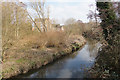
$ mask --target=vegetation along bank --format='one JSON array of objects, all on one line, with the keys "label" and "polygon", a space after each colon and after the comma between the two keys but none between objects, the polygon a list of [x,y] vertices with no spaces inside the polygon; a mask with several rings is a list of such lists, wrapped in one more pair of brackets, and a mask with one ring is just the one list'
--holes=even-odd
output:
[{"label": "vegetation along bank", "polygon": [[[13,76],[15,76],[21,74],[27,73],[28,71],[32,69],[36,69],[48,64],[49,63],[50,63],[57,59],[62,57],[63,56],[67,55],[76,51],[83,46],[86,42],[84,38],[82,36],[78,35],[71,35],[71,37],[70,35],[65,43],[61,43],[58,45],[49,44],[49,46],[45,47],[44,47],[40,45],[40,41],[33,42],[32,41],[34,41],[35,41],[36,37],[32,38],[32,40],[28,39],[24,39],[22,40],[17,44],[13,47],[10,48],[3,57],[4,57],[3,61],[3,65],[2,67],[4,68],[2,72],[3,79],[4,78],[9,78]],[[6,54],[10,53],[9,54],[9,55]],[[46,35],[48,35],[47,33]],[[50,37],[50,34],[49,35]]]}]

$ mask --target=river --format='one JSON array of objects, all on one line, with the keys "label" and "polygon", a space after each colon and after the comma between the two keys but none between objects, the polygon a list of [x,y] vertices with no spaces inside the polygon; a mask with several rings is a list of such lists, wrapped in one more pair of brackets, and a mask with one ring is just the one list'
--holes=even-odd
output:
[{"label": "river", "polygon": [[56,61],[41,68],[36,70],[33,70],[27,73],[28,74],[21,75],[18,77],[31,78],[83,78],[87,76],[88,78],[89,74],[87,74],[87,71],[93,66],[95,59],[96,55],[97,57],[97,52],[99,48],[102,45],[98,42],[99,43],[94,43],[94,46],[93,43],[89,42],[91,43],[87,42],[85,46],[78,51],[74,53],[64,57]]}]

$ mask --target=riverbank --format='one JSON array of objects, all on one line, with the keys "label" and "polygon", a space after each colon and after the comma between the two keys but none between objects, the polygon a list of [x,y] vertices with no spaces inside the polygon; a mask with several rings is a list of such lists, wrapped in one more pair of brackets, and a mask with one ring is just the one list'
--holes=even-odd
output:
[{"label": "riverbank", "polygon": [[[78,50],[80,48],[86,43],[85,39],[82,36],[76,35],[72,36],[70,36],[67,42],[67,44],[62,44],[61,46],[63,47],[52,47],[41,49],[37,48],[37,45],[36,48],[31,47],[27,48],[21,47],[17,49],[11,49],[7,52],[11,53],[11,55],[14,55],[12,56],[11,56],[4,61],[2,67],[3,67],[2,74],[3,78],[8,78],[21,74],[27,73],[29,70],[39,68],[50,63],[59,58],[61,58],[61,57],[74,52]],[[58,48],[63,48],[61,49]]]},{"label": "riverbank", "polygon": [[91,77],[96,78],[105,78],[118,79],[119,80],[120,76],[120,67],[119,69],[120,65],[119,62],[120,64],[120,54],[119,56],[120,52],[119,48],[120,46],[118,45],[119,46],[114,46],[114,49],[112,46],[108,45],[104,46],[102,46],[101,49],[101,51],[98,51],[98,55],[99,54],[97,58],[96,59],[94,66],[90,70]]}]

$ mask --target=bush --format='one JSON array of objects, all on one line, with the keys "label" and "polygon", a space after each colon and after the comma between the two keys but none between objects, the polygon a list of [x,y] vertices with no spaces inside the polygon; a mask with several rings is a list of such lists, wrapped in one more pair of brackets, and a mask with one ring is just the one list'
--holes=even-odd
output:
[{"label": "bush", "polygon": [[46,34],[47,44],[46,42],[46,47],[57,47],[61,44],[65,44],[67,39],[66,34],[64,32],[54,31],[50,31],[52,32],[47,32]]},{"label": "bush", "polygon": [[61,45],[66,43],[67,37],[65,33],[60,31],[48,31],[50,32],[42,33],[36,33],[29,36],[28,36],[21,41],[23,43],[24,41],[25,45],[24,43],[25,47],[27,47],[31,46],[33,48],[38,48],[53,47],[59,47]]}]

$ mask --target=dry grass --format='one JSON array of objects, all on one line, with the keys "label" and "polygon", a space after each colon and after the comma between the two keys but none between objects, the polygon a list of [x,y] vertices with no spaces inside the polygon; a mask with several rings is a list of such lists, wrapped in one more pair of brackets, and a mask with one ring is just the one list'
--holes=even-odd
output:
[{"label": "dry grass", "polygon": [[17,43],[10,48],[11,49],[6,50],[4,54],[3,53],[3,57],[4,61],[6,59],[12,58],[16,58],[16,56],[20,57],[20,58],[25,56],[26,54],[23,55],[23,53],[25,53],[31,50],[36,50],[34,51],[39,50],[47,50],[48,48],[50,49],[51,47],[53,51],[53,47],[55,51],[62,51],[60,50],[64,49],[65,46],[67,42],[67,37],[65,33],[60,31],[49,31],[51,32],[41,33],[35,33],[27,36],[17,42],[15,42]]},{"label": "dry grass", "polygon": [[[38,34],[34,36],[33,35],[32,42],[34,44],[40,45],[39,46],[40,48],[49,47],[57,47],[61,44],[65,44],[66,42],[66,38],[67,40],[65,33],[64,32],[54,31],[49,31],[51,32],[47,32],[43,34]],[[38,35],[38,36],[37,37],[37,35]]]},{"label": "dry grass", "polygon": [[61,44],[65,44],[67,39],[67,37],[65,33],[63,32],[55,31],[51,31],[53,32],[47,32],[46,34],[47,44],[46,42],[46,47],[57,47]]},{"label": "dry grass", "polygon": [[35,33],[25,37],[24,38],[24,39],[18,41],[20,42],[15,43],[17,44],[12,47],[16,48],[14,47],[18,48],[24,47],[28,48],[26,47],[33,48],[37,48],[41,49],[51,47],[58,47],[63,44],[65,44],[67,40],[67,36],[66,36],[65,32],[59,31],[48,31],[50,32],[42,33]]}]

